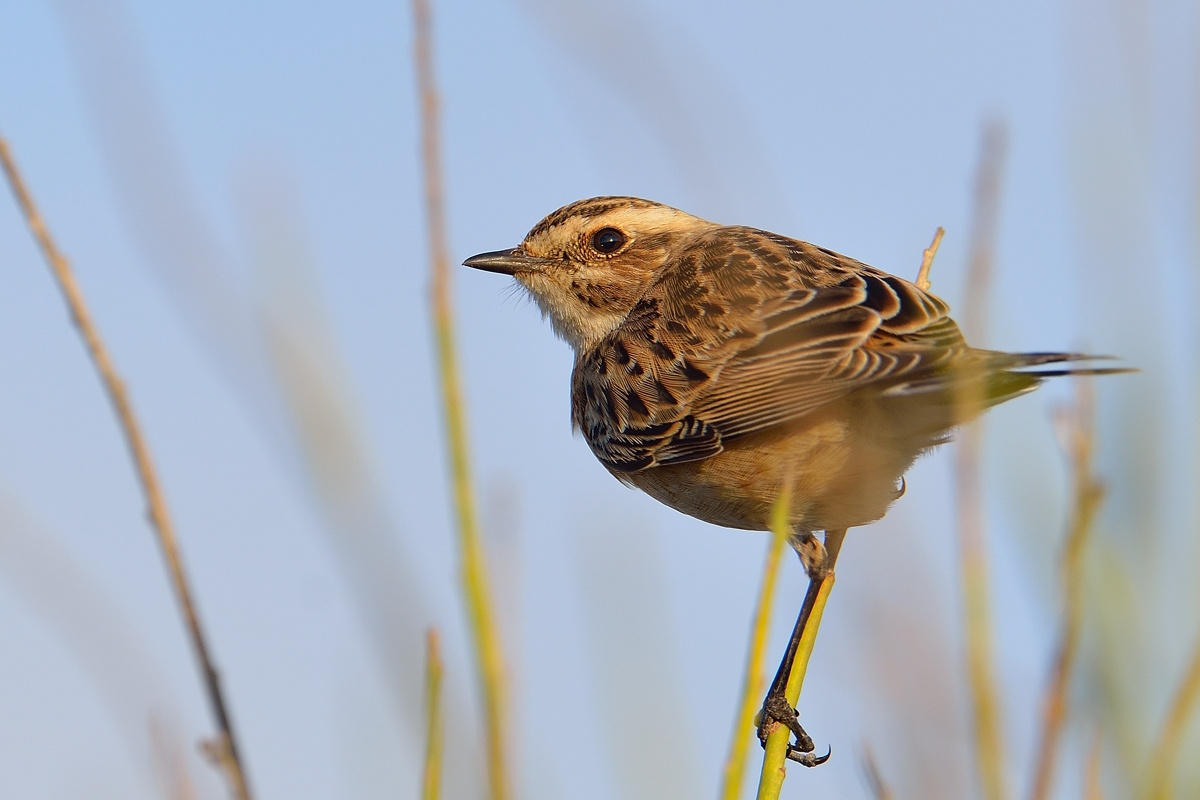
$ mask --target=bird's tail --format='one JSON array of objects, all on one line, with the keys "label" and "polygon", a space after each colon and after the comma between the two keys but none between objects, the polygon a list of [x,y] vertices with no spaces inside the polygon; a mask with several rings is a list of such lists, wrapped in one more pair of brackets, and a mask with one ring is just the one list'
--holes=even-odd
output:
[{"label": "bird's tail", "polygon": [[[1073,353],[1008,353],[974,349],[967,357],[956,360],[955,364],[926,377],[908,381],[888,388],[884,394],[917,399],[926,404],[952,406],[955,410],[954,416],[959,423],[968,420],[989,408],[1031,391],[1048,378],[1072,375],[1091,376],[1136,372],[1133,368],[1117,366],[1096,366],[1094,362],[1113,361],[1115,357]],[[1042,368],[1047,365],[1060,365],[1053,368]]]},{"label": "bird's tail", "polygon": [[[999,404],[1034,389],[1048,378],[1066,376],[1094,376],[1127,373],[1137,371],[1129,367],[1113,366],[1096,366],[1094,362],[1115,361],[1113,356],[1100,356],[1078,353],[998,353],[984,351],[984,365],[980,368],[967,367],[965,371],[965,377],[975,372],[975,381],[982,380],[982,388],[975,390],[984,404],[980,410]],[[963,387],[962,394],[970,394],[970,387]],[[1046,365],[1060,365],[1046,369]]]}]

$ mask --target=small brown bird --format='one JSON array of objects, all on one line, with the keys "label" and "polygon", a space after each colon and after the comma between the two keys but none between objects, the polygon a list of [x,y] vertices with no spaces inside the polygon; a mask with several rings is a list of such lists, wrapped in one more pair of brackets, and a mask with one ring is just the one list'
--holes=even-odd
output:
[{"label": "small brown bird", "polygon": [[[1009,354],[969,347],[942,300],[902,279],[815,245],[748,227],[718,225],[661,204],[630,197],[600,197],[569,204],[541,220],[516,248],[472,256],[465,266],[511,275],[525,288],[576,355],[572,379],[572,419],[601,463],[619,480],[686,514],[725,527],[767,531],[773,504],[782,492],[790,493],[791,539],[810,577],[809,593],[761,714],[760,739],[778,722],[787,725],[798,738],[788,757],[810,767],[823,762],[783,694],[817,588],[832,564],[846,529],[877,521],[902,493],[902,476],[918,456],[948,439],[953,427],[994,405],[1031,390],[1048,376],[1122,371],[1073,365],[1031,372],[1034,366],[1085,359],[1070,353]],[[825,532],[823,547],[813,532]]]}]

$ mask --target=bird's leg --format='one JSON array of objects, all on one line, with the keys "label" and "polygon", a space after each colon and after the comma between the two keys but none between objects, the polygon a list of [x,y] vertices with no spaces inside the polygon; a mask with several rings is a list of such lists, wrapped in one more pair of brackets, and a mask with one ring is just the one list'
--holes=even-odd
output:
[{"label": "bird's leg", "polygon": [[[824,547],[809,531],[793,534],[792,545],[799,555],[809,577],[809,584],[805,598],[778,670],[764,700],[757,733],[764,747],[768,736],[776,724],[786,725],[796,738],[795,744],[789,744],[787,754],[789,759],[809,767],[817,766],[828,760],[830,753],[820,756],[813,755],[814,743],[798,722],[798,713],[786,697],[786,689],[801,640],[809,624],[817,597],[822,585],[829,575],[835,562],[846,531],[826,531]],[[819,624],[819,617],[814,624]]]}]

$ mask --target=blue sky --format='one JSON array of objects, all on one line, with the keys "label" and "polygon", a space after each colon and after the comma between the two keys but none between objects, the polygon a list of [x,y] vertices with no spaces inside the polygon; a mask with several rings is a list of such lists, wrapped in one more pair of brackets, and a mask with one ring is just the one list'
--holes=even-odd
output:
[{"label": "blue sky", "polygon": [[[431,355],[410,17],[406,4],[15,2],[0,17],[0,124],[60,245],[69,255],[148,431],[260,797],[411,797],[417,784],[421,630],[436,624],[445,638],[452,709],[448,796],[477,796],[481,760]],[[1014,350],[1091,349],[1125,356],[1144,372],[1099,383],[1100,469],[1110,488],[1087,596],[1095,613],[1060,790],[1073,797],[1089,729],[1132,705],[1129,739],[1144,742],[1154,730],[1198,627],[1194,487],[1196,12],[1181,2],[742,4],[518,1],[434,6],[452,257],[514,245],[546,212],[598,193],[643,195],[717,221],[754,225],[814,242],[911,278],[937,225],[948,231],[933,272],[933,289],[960,307],[982,124],[1002,119],[1009,141],[987,346]],[[502,277],[456,270],[454,281],[477,484],[513,675],[517,775],[523,798],[712,796],[728,740],[765,536],[712,528],[617,485],[569,430],[569,351]],[[180,752],[202,798],[222,796],[220,784],[192,747],[211,727],[120,435],[55,289],[13,206],[0,203],[0,648],[0,795],[28,798],[162,796],[156,751]],[[953,462],[946,448],[914,467],[905,497],[882,523],[851,534],[801,706],[806,726],[836,752],[829,766],[790,775],[784,796],[865,797],[857,755],[868,742],[903,796],[960,797],[971,788],[953,517]],[[1065,512],[1066,477],[1048,417],[1070,388],[1054,385],[989,416],[987,494],[999,655],[1015,789],[1026,787],[1037,703],[1056,622],[1055,563]],[[788,563],[771,653],[777,653],[803,588],[797,565]],[[1105,772],[1116,797],[1144,754],[1135,748]],[[1133,627],[1131,655],[1106,661],[1120,626]]]}]

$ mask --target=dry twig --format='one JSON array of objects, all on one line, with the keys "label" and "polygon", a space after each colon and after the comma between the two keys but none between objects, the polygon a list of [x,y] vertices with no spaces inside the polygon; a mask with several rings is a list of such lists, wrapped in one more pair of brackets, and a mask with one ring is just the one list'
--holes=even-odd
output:
[{"label": "dry twig", "polygon": [[454,334],[440,151],[438,99],[433,72],[431,16],[427,0],[413,0],[416,69],[421,111],[421,134],[425,200],[431,263],[432,285],[431,297],[442,398],[451,467],[462,564],[462,586],[470,618],[474,648],[485,706],[486,746],[491,800],[505,800],[511,796],[505,756],[506,700],[503,659],[482,544],[480,538],[470,474],[465,415]]},{"label": "dry twig", "polygon": [[945,232],[943,228],[939,226],[936,230],[935,234],[929,247],[924,250],[921,264],[916,281],[916,286],[922,290],[928,290],[931,285],[929,278],[929,274],[934,260]]},{"label": "dry twig", "polygon": [[0,137],[0,161],[16,200],[34,237],[38,243],[66,301],[74,324],[79,331],[115,411],[145,494],[150,522],[156,533],[196,656],[200,665],[210,705],[217,724],[217,736],[204,744],[204,750],[225,773],[234,796],[240,800],[250,800],[251,794],[222,689],[195,606],[164,497],[147,445],[124,386],[94,323],[66,257],[59,251],[31,197],[4,140]]}]

